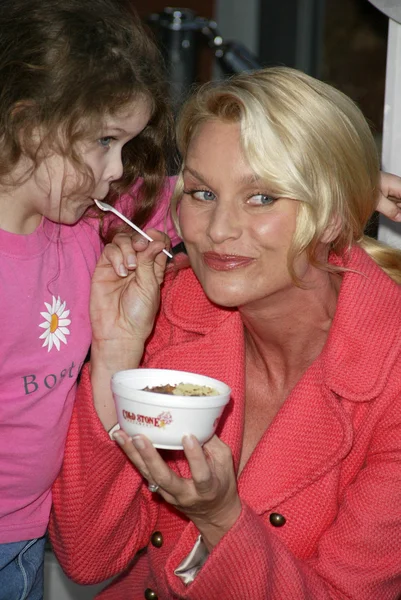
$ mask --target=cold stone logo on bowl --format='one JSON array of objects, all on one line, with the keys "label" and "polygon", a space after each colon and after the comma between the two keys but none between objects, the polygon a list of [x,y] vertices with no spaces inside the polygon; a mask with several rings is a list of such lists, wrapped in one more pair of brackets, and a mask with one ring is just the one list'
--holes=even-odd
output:
[{"label": "cold stone logo on bowl", "polygon": [[171,413],[168,411],[162,413],[156,417],[152,417],[144,415],[136,414],[129,411],[123,410],[122,413],[123,418],[128,421],[137,423],[139,425],[146,427],[152,427],[163,428],[172,423],[173,419]]}]

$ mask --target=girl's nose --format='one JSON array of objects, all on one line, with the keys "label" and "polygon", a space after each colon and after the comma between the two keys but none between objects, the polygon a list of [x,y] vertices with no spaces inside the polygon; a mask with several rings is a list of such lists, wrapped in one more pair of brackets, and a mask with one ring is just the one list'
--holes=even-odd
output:
[{"label": "girl's nose", "polygon": [[124,169],[123,168],[122,158],[121,153],[117,153],[109,165],[105,175],[105,179],[110,182],[115,181],[121,178],[123,174]]}]

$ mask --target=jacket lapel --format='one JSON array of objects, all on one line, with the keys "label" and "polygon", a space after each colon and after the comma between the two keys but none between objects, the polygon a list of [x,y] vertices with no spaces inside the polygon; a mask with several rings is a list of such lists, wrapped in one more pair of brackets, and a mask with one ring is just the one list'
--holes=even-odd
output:
[{"label": "jacket lapel", "polygon": [[321,366],[319,361],[309,368],[290,395],[263,436],[240,476],[239,481],[239,490],[242,498],[259,514],[271,510],[333,469],[348,453],[352,445],[353,433],[350,419],[345,413],[337,396],[322,384]]}]

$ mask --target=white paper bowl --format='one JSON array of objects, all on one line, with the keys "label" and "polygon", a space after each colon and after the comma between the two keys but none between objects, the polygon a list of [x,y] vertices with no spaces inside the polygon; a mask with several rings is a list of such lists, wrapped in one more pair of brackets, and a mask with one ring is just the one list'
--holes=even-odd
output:
[{"label": "white paper bowl", "polygon": [[[182,450],[182,439],[185,434],[193,434],[201,444],[207,441],[214,433],[225,405],[229,402],[231,390],[225,383],[210,377],[188,372],[175,370],[143,368],[121,371],[114,374],[111,381],[111,386],[116,407],[120,427],[129,435],[143,434],[148,437],[156,448]],[[180,383],[189,383],[208,386],[218,391],[220,395],[210,396],[183,396],[158,393],[144,390],[143,388],[170,384],[175,385]]]}]

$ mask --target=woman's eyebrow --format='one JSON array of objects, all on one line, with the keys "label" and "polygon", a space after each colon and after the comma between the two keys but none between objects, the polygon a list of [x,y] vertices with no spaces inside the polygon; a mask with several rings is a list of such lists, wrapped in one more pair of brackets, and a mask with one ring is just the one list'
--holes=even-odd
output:
[{"label": "woman's eyebrow", "polygon": [[[261,179],[258,175],[254,174],[250,174],[244,176],[240,178],[239,183],[246,185],[256,183],[261,181]],[[183,170],[183,173],[188,172],[199,180],[203,182],[205,182],[204,178],[202,176],[199,172],[192,168],[187,165],[186,164]]]},{"label": "woman's eyebrow", "polygon": [[183,174],[187,172],[188,173],[206,185],[206,181],[205,180],[199,172],[192,168],[187,165],[186,164],[183,170]]}]

